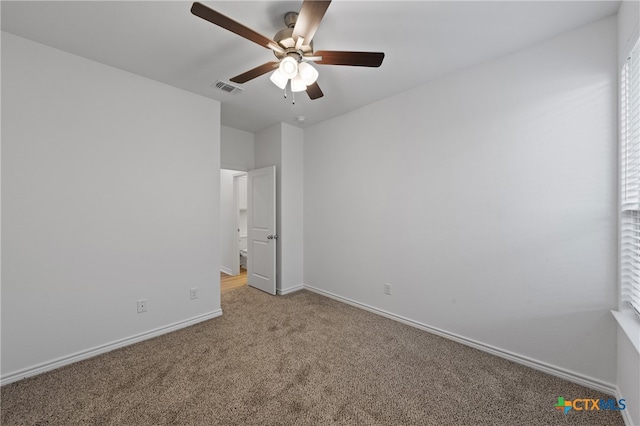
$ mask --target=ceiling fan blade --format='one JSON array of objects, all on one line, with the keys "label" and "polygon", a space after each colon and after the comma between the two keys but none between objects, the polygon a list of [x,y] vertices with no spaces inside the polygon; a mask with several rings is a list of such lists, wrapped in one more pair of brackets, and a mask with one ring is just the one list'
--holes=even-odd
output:
[{"label": "ceiling fan blade", "polygon": [[296,40],[300,37],[304,37],[304,42],[307,46],[311,41],[325,13],[331,2],[330,0],[326,1],[312,0],[305,0],[298,15],[296,23],[291,37]]},{"label": "ceiling fan blade", "polygon": [[280,64],[277,62],[268,62],[244,73],[234,77],[229,80],[232,82],[241,84],[274,70]]},{"label": "ceiling fan blade", "polygon": [[337,51],[316,51],[313,56],[319,56],[323,57],[320,61],[316,61],[317,64],[330,65],[363,66],[366,67],[378,67],[382,64],[385,54],[381,52],[359,52]]},{"label": "ceiling fan blade", "polygon": [[230,31],[263,47],[270,49],[269,45],[278,45],[274,41],[237,22],[198,2],[194,2],[191,9],[192,14]]},{"label": "ceiling fan blade", "polygon": [[308,86],[307,87],[306,91],[311,100],[317,99],[323,96],[323,93],[320,88],[316,81],[315,83],[314,83]]}]

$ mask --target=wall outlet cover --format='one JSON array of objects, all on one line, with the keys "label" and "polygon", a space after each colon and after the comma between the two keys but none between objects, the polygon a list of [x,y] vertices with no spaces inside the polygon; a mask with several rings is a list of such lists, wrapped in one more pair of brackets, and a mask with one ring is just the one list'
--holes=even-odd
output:
[{"label": "wall outlet cover", "polygon": [[391,295],[391,284],[387,283],[385,283],[384,286],[384,293],[387,295]]}]

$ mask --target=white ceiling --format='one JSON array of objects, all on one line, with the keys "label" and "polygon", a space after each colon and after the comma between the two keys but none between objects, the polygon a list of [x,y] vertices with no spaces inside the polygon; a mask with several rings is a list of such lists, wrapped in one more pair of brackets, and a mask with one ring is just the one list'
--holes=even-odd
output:
[{"label": "white ceiling", "polygon": [[[273,52],[190,14],[191,2],[147,1],[69,1],[1,1],[1,30],[220,101],[222,105],[222,124],[254,133],[279,121],[302,127],[296,120],[296,116],[306,116],[305,126],[316,123],[406,90],[462,68],[510,53],[561,33],[616,13],[620,1],[470,1],[351,1],[335,0],[330,6],[314,39],[315,50],[383,51],[387,55],[380,68],[317,65],[320,75],[318,82],[325,96],[312,102],[305,93],[297,93],[295,105],[264,75],[242,85],[244,92],[234,95],[210,87],[218,79],[226,81],[232,77],[275,58]],[[302,1],[205,1],[206,5],[270,38],[284,26],[283,17],[287,11],[299,11]]]}]

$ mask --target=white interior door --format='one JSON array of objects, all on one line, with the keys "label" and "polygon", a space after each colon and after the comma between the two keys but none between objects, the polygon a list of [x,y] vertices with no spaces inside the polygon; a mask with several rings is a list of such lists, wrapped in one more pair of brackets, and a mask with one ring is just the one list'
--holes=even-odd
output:
[{"label": "white interior door", "polygon": [[247,235],[248,261],[248,285],[274,295],[276,294],[276,245],[277,241],[276,226],[276,171],[275,166],[268,167],[248,172],[247,199],[248,224]]}]

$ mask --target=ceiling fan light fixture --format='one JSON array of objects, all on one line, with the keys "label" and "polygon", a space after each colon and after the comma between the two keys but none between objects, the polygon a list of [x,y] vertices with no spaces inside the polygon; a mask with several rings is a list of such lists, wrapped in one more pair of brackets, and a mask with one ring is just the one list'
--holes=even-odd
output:
[{"label": "ceiling fan light fixture", "polygon": [[299,71],[299,75],[302,80],[306,86],[310,85],[316,82],[318,78],[319,74],[317,70],[312,66],[305,62],[301,62],[298,67]]},{"label": "ceiling fan light fixture", "polygon": [[291,88],[292,92],[301,92],[306,90],[307,86],[299,75],[296,75],[291,81]]},{"label": "ceiling fan light fixture", "polygon": [[276,69],[272,74],[270,77],[270,79],[275,85],[284,90],[286,86],[289,79],[284,75],[281,73],[280,69]]},{"label": "ceiling fan light fixture", "polygon": [[297,61],[293,58],[289,56],[287,56],[280,61],[279,70],[282,74],[284,76],[289,79],[293,78],[297,75],[298,71],[298,65]]}]

